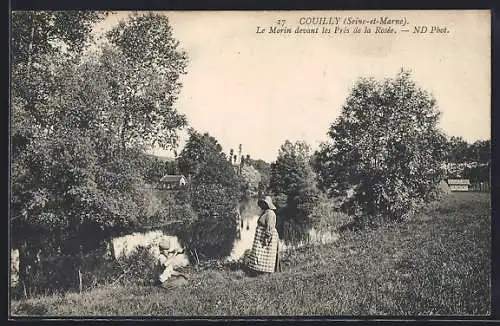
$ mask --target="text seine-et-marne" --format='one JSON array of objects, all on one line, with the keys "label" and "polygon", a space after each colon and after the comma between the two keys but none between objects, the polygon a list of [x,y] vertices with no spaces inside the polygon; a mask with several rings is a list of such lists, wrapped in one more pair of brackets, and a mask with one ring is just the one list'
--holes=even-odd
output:
[{"label": "text seine-et-marne", "polygon": [[395,19],[385,16],[377,17],[369,19],[349,16],[347,17],[325,17],[300,17],[298,21],[300,25],[337,25],[341,24],[348,25],[360,25],[371,24],[394,25],[399,25],[403,26],[407,24],[406,18],[399,19]]}]

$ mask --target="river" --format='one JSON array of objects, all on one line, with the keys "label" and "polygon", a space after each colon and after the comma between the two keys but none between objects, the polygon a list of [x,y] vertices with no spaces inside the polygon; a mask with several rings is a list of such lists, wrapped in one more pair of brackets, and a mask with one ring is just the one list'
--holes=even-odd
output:
[{"label": "river", "polygon": [[[256,199],[250,199],[239,203],[238,208],[240,219],[238,220],[237,233],[231,253],[227,260],[236,260],[242,257],[247,249],[251,249],[253,242],[258,218],[261,212],[260,208],[257,205]],[[174,247],[181,248],[178,238],[169,234],[166,234],[162,231],[139,232],[114,239],[113,240],[113,250],[115,257],[123,254],[128,256],[138,245],[147,246],[153,244],[152,248],[154,256],[158,256],[158,243],[160,239],[166,237],[170,238]],[[279,246],[280,250],[286,250],[300,247],[307,244],[324,244],[338,240],[338,234],[330,232],[319,232],[313,228],[308,231],[307,237],[307,241],[287,243],[281,238]],[[188,259],[186,253],[178,256],[180,265],[188,265]]]},{"label": "river", "polygon": [[[243,256],[246,250],[251,249],[253,242],[258,218],[261,212],[256,203],[256,199],[251,199],[238,204],[239,218],[237,229],[237,236],[234,242],[232,250],[227,260],[238,260]],[[151,246],[151,252],[155,258],[159,255],[158,244],[162,238],[169,238],[173,247],[182,250],[181,246],[177,237],[167,234],[159,230],[144,232],[137,232],[113,239],[108,250],[117,258],[124,255],[129,256],[137,246]],[[338,234],[329,232],[319,232],[314,229],[310,229],[308,233],[308,240],[303,242],[293,243],[286,243],[281,238],[279,247],[281,251],[300,247],[307,244],[324,244],[338,240]],[[19,258],[19,254],[17,250],[12,250],[11,259],[11,279],[13,284],[16,284],[18,280]],[[176,256],[177,266],[185,266],[189,264],[189,260],[186,254],[184,253]]]},{"label": "river", "polygon": [[[240,203],[239,208],[240,218],[237,229],[237,237],[234,243],[232,251],[228,258],[231,260],[236,260],[242,257],[247,249],[251,249],[260,212],[260,209],[257,207],[255,199],[251,199],[244,202]],[[339,237],[337,233],[331,232],[320,232],[313,228],[308,231],[308,240],[306,241],[291,243],[287,243],[281,238],[279,244],[280,251],[296,248],[298,248],[307,244],[324,244],[337,241]]]}]

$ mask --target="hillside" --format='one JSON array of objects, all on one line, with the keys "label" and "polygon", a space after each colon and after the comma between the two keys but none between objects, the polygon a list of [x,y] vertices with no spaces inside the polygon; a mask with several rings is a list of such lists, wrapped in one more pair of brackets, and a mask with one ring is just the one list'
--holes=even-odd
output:
[{"label": "hillside", "polygon": [[18,315],[34,314],[38,315],[153,316],[329,315],[486,315],[490,313],[490,197],[484,193],[453,193],[439,203],[429,208],[404,225],[394,225],[379,229],[346,234],[336,243],[319,247],[307,247],[287,253],[282,260],[283,272],[269,276],[254,278],[245,277],[241,271],[221,268],[197,272],[191,269],[191,282],[184,288],[165,290],[154,287],[126,287],[119,285],[97,288],[82,294],[71,293],[12,302],[12,313]]}]

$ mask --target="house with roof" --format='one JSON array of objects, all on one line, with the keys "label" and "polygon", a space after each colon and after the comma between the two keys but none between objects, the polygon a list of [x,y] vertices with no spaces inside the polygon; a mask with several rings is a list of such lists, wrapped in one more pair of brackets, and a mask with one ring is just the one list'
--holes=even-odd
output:
[{"label": "house with roof", "polygon": [[186,186],[188,182],[187,178],[183,175],[164,175],[160,180],[160,188],[169,190],[180,189]]},{"label": "house with roof", "polygon": [[450,189],[450,191],[454,192],[459,191],[469,191],[470,183],[469,179],[449,179],[448,178],[447,183]]}]

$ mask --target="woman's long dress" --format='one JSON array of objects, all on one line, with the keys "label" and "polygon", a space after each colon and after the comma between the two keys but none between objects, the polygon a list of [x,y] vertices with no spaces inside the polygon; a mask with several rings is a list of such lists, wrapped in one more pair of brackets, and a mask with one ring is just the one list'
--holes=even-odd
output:
[{"label": "woman's long dress", "polygon": [[271,273],[275,271],[277,256],[279,236],[276,227],[276,216],[273,210],[266,210],[259,218],[258,220],[253,243],[252,248],[245,259],[247,267],[253,270],[260,272]]}]

